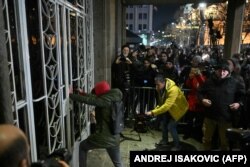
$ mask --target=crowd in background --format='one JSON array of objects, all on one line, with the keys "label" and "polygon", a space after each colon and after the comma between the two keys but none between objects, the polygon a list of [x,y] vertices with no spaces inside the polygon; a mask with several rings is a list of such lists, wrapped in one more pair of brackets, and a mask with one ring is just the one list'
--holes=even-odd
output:
[{"label": "crowd in background", "polygon": [[[240,85],[240,87],[244,89],[244,95],[239,102],[240,106],[239,111],[234,116],[233,127],[241,127],[245,129],[250,127],[250,115],[249,113],[250,101],[250,48],[247,47],[241,50],[241,52],[230,56],[223,56],[223,47],[219,46],[218,47],[204,46],[196,46],[188,48],[182,48],[173,42],[171,45],[162,47],[154,47],[156,46],[146,47],[141,45],[134,49],[130,49],[128,45],[124,45],[122,48],[122,53],[115,58],[112,67],[112,87],[118,88],[122,91],[124,96],[123,98],[125,105],[129,98],[130,89],[134,87],[155,87],[154,79],[157,74],[162,74],[164,77],[172,80],[184,91],[189,104],[189,109],[185,117],[185,121],[187,124],[183,139],[191,137],[195,137],[201,140],[203,135],[202,132],[202,126],[204,119],[204,106],[198,96],[200,87],[209,79],[213,80],[216,71],[223,61],[226,62],[230,77]],[[151,110],[153,106],[148,105],[147,110]],[[229,86],[224,89],[231,89]],[[152,99],[156,98],[152,94]],[[125,116],[129,117],[129,112]],[[141,113],[147,111],[139,111]]]}]

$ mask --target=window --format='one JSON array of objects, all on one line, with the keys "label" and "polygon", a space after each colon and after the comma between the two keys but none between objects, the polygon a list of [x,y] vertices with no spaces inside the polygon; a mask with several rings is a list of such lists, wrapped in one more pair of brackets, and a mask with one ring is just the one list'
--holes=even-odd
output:
[{"label": "window", "polygon": [[139,24],[138,26],[138,30],[142,30],[142,24]]},{"label": "window", "polygon": [[143,24],[143,30],[146,30],[147,29],[147,25],[145,24]]},{"label": "window", "polygon": [[140,21],[142,18],[142,13],[139,13],[138,18]]},{"label": "window", "polygon": [[145,19],[146,21],[147,17],[147,13],[144,13],[143,15],[143,19]]},{"label": "window", "polygon": [[130,13],[129,15],[129,19],[132,20],[133,20],[133,13]]},{"label": "window", "polygon": [[131,24],[129,24],[129,30],[133,31],[133,25]]}]

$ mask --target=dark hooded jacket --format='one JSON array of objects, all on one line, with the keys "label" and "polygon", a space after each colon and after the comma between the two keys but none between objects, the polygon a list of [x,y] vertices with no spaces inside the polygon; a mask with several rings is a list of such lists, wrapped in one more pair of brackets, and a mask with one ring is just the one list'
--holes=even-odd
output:
[{"label": "dark hooded jacket", "polygon": [[202,85],[198,91],[198,96],[199,100],[201,100],[205,98],[211,100],[212,104],[210,107],[205,107],[205,116],[211,119],[219,121],[223,121],[232,122],[233,117],[234,113],[232,112],[238,112],[236,111],[231,111],[229,105],[233,103],[240,102],[242,102],[244,97],[245,91],[244,87],[240,84],[233,78],[229,75],[229,76],[223,79],[220,79],[215,75],[210,78]]},{"label": "dark hooded jacket", "polygon": [[89,142],[97,146],[107,148],[105,147],[110,147],[114,146],[119,145],[120,139],[120,135],[112,135],[111,130],[111,124],[112,126],[111,117],[111,101],[118,101],[122,100],[122,92],[118,89],[111,89],[110,91],[102,95],[98,96],[92,94],[88,94],[84,96],[76,94],[71,94],[70,97],[72,100],[80,102],[91,105],[96,106],[95,113],[97,125],[96,123],[96,133],[90,135],[87,139]]}]

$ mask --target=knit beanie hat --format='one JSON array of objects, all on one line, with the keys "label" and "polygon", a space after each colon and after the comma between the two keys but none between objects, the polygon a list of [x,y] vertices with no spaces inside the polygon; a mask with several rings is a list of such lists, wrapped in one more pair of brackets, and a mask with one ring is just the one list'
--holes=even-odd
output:
[{"label": "knit beanie hat", "polygon": [[98,96],[102,95],[110,91],[110,86],[108,82],[106,81],[102,81],[97,83],[96,84],[94,88],[94,93]]},{"label": "knit beanie hat", "polygon": [[223,60],[225,59],[221,60],[218,64],[217,69],[227,70],[230,74],[229,62],[228,64],[227,60]]}]

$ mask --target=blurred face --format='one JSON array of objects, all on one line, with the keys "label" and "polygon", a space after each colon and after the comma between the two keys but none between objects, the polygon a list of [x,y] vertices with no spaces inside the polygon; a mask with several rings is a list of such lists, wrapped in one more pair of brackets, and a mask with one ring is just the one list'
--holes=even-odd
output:
[{"label": "blurred face", "polygon": [[150,63],[149,61],[145,60],[144,63],[144,67],[149,68],[151,64]]},{"label": "blurred face", "polygon": [[191,62],[191,63],[193,67],[197,67],[198,66],[200,62],[198,60],[194,60],[194,58]]},{"label": "blurred face", "polygon": [[149,49],[148,51],[148,55],[154,55],[155,54],[155,50],[153,49]]},{"label": "blurred face", "polygon": [[167,56],[164,52],[162,55],[161,53],[161,60],[164,62],[168,61],[167,60]]},{"label": "blurred face", "polygon": [[229,74],[229,71],[228,71],[224,69],[219,69],[216,71],[216,75],[221,79],[222,79],[226,78]]},{"label": "blurred face", "polygon": [[250,59],[250,54],[246,54],[248,55],[246,57],[249,62]]},{"label": "blurred face", "polygon": [[129,52],[129,48],[128,47],[124,47],[123,50],[123,54],[124,56],[128,56]]},{"label": "blurred face", "polygon": [[167,62],[166,64],[166,68],[169,69],[171,69],[173,67],[173,63],[171,62]]},{"label": "blurred face", "polygon": [[165,82],[155,81],[156,89],[158,91],[163,90],[165,86]]},{"label": "blurred face", "polygon": [[138,51],[136,51],[132,53],[133,58],[134,57],[137,57],[138,53]]}]

